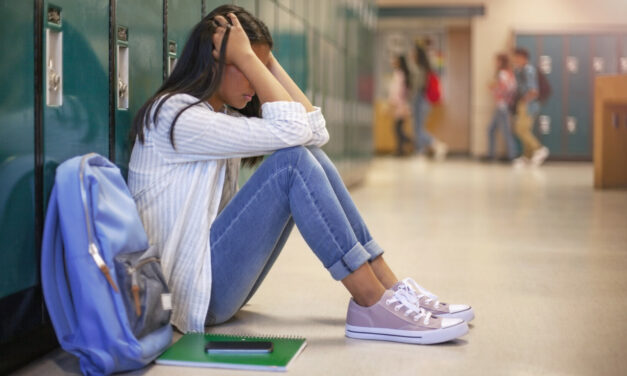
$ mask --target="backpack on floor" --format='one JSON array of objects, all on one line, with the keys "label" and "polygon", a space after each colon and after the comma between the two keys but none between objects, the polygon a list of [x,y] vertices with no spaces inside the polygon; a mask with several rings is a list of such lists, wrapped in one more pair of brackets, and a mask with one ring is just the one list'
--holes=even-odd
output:
[{"label": "backpack on floor", "polygon": [[46,217],[42,247],[41,270],[43,293],[50,317],[61,347],[79,358],[81,370],[85,375],[107,374],[141,368],[151,362],[171,344],[172,338],[170,297],[158,258],[153,254],[133,200],[118,168],[105,158],[97,154],[88,154],[67,160],[58,167]]}]

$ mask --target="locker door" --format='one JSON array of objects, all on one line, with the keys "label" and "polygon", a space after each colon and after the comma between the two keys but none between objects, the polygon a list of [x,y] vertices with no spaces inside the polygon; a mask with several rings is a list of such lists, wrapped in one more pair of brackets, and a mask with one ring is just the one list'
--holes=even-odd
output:
[{"label": "locker door", "polygon": [[138,109],[154,94],[162,82],[163,74],[163,0],[144,0],[140,2],[116,0],[116,44],[115,51],[117,84],[116,88],[115,131],[115,162],[126,177],[128,165],[134,140],[130,140],[129,135],[133,118]]},{"label": "locker door", "polygon": [[[34,10],[32,2],[1,2],[0,11],[4,17],[0,37],[1,44],[11,49],[10,53],[6,53],[0,63],[0,142],[0,240],[0,310],[0,344],[4,344],[13,337],[32,328],[41,322],[41,299],[36,299],[35,288],[39,284],[38,271],[38,255],[35,248],[34,239],[35,234],[34,177],[35,158],[34,151],[34,43]],[[6,372],[4,363],[0,368],[0,374]]]},{"label": "locker door", "polygon": [[291,47],[292,55],[292,68],[294,72],[293,79],[303,92],[307,92],[307,70],[308,58],[307,54],[308,50],[307,41],[306,27],[303,21],[298,18],[294,18],[293,22],[292,40],[293,42]]},{"label": "locker door", "polygon": [[587,35],[574,35],[566,37],[566,56],[565,60],[566,76],[565,94],[566,110],[564,121],[562,125],[564,137],[564,155],[569,157],[582,158],[591,158],[592,94],[592,78],[591,37]]},{"label": "locker door", "polygon": [[554,156],[559,156],[562,151],[562,134],[563,114],[562,104],[563,92],[563,72],[562,67],[564,66],[563,47],[563,37],[558,35],[549,35],[540,37],[538,41],[539,54],[538,60],[532,62],[546,77],[550,84],[552,92],[551,95],[545,103],[541,104],[540,114],[536,123],[535,132],[540,142],[548,148]]},{"label": "locker door", "polygon": [[254,15],[257,15],[257,4],[256,6],[257,1],[255,0],[234,0],[233,2],[234,4],[242,7],[249,12]]},{"label": "locker door", "polygon": [[167,48],[166,65],[166,75],[169,75],[173,69],[182,51],[192,29],[202,18],[201,9],[202,11],[202,0],[167,0],[167,43],[165,47]]},{"label": "locker door", "polygon": [[592,64],[594,75],[603,74],[617,74],[619,71],[619,40],[618,36],[614,35],[597,35],[592,37],[593,42],[592,45]]},{"label": "locker door", "polygon": [[44,163],[44,197],[46,202],[54,182],[54,172],[59,163],[77,155],[94,152],[107,156],[109,152],[109,76],[108,69],[109,3],[97,0],[55,0],[54,2],[44,1],[43,54],[43,141]]},{"label": "locker door", "polygon": [[287,11],[281,7],[277,7],[276,32],[273,36],[274,44],[273,53],[282,66],[289,75],[293,77],[294,71],[292,64],[292,56],[293,52],[292,39],[292,15]]},{"label": "locker door", "polygon": [[[206,14],[208,14],[216,8],[220,6],[225,4],[230,3],[230,1],[218,0],[204,0],[205,6]],[[244,2],[250,3],[252,1],[250,0],[246,1],[232,1],[238,5],[242,6],[244,6],[237,3]]]},{"label": "locker door", "polygon": [[266,0],[259,0],[257,12],[258,12],[258,18],[265,23],[269,30],[272,36],[276,39],[276,21],[275,23],[276,15],[276,6],[274,1]]}]

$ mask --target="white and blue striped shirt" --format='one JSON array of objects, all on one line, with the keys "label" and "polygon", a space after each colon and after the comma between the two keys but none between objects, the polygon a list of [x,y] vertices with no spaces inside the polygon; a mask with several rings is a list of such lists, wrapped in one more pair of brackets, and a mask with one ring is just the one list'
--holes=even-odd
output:
[{"label": "white and blue striped shirt", "polygon": [[309,114],[298,102],[275,102],[262,104],[262,118],[251,118],[215,112],[207,102],[196,105],[183,112],[177,121],[174,132],[175,149],[171,144],[169,134],[172,121],[180,109],[198,100],[190,95],[181,94],[173,96],[164,103],[158,115],[157,122],[144,129],[145,143],[135,142],[130,161],[128,183],[151,245],[155,246],[160,254],[163,271],[172,294],[173,309],[171,322],[181,331],[203,332],[211,293],[211,275],[210,228],[217,215],[224,189],[231,198],[237,186],[225,187],[225,170],[239,171],[240,158],[269,154],[278,149],[300,145],[324,145],[329,138],[324,119],[319,108]]}]

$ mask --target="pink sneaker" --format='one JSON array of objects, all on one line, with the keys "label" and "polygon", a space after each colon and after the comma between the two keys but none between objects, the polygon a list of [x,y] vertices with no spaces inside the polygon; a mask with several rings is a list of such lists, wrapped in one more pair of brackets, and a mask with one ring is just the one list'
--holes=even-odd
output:
[{"label": "pink sneaker", "polygon": [[359,306],[352,298],[349,303],[346,324],[346,336],[351,338],[379,340],[417,344],[433,344],[449,341],[468,333],[467,323],[461,319],[451,318],[434,318],[431,313],[420,308],[410,302],[411,296],[404,290],[386,290],[381,299],[375,304],[369,307]]},{"label": "pink sneaker", "polygon": [[402,290],[407,292],[411,299],[411,303],[418,305],[422,308],[430,312],[435,316],[449,318],[457,318],[462,319],[467,322],[473,320],[475,316],[472,307],[468,305],[458,304],[449,304],[438,301],[438,297],[432,293],[428,291],[418,284],[411,278],[406,278],[396,284],[392,289],[396,291]]}]

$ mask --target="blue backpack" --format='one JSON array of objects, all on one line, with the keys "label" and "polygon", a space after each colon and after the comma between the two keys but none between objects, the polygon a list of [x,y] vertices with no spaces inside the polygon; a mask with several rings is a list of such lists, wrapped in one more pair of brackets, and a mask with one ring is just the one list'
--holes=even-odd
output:
[{"label": "blue backpack", "polygon": [[61,347],[79,358],[81,370],[86,375],[107,374],[141,368],[151,362],[171,344],[172,338],[170,297],[158,258],[150,246],[132,198],[118,168],[105,158],[97,154],[88,154],[67,160],[58,167],[46,217],[42,248],[41,269],[43,293],[51,320]]}]

